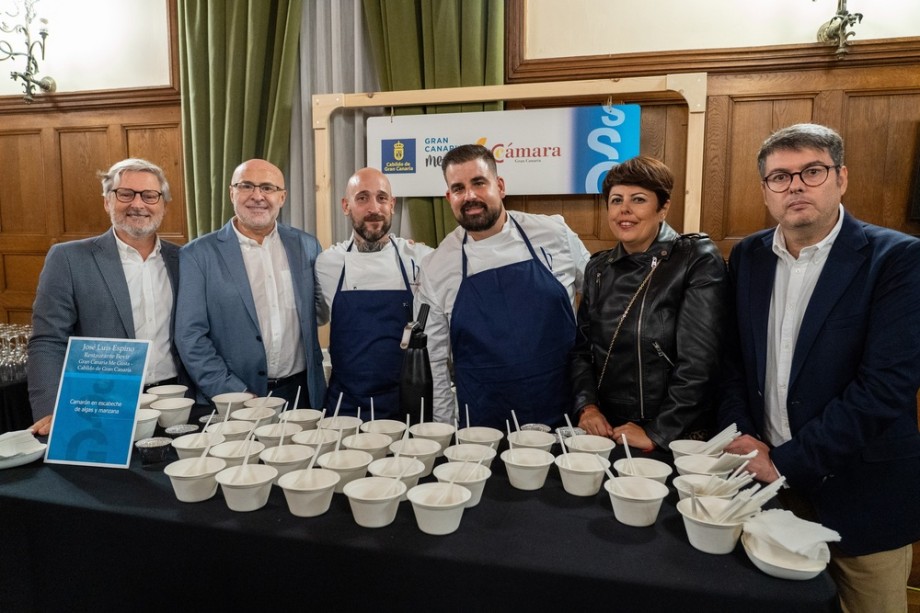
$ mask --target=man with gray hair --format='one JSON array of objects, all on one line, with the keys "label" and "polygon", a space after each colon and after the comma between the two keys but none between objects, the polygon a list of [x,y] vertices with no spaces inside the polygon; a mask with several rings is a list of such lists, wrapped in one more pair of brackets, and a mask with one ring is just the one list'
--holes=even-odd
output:
[{"label": "man with gray hair", "polygon": [[105,174],[101,173],[103,204],[111,219],[112,228],[100,236],[54,245],[48,253],[41,273],[33,307],[32,332],[28,345],[28,385],[33,418],[37,420],[32,429],[38,435],[48,435],[69,337],[77,336],[151,340],[145,387],[177,381],[181,366],[173,341],[173,320],[178,284],[178,245],[159,240],[157,231],[165,215],[166,203],[171,200],[169,185],[161,168],[145,160],[132,158],[117,162]]},{"label": "man with gray hair", "polygon": [[725,449],[731,453],[759,452],[746,468],[765,484],[784,477],[788,488],[780,492],[780,500],[794,513],[838,531],[842,541],[831,546],[830,568],[845,612],[906,610],[906,583],[911,567],[911,543],[920,538],[920,433],[918,429],[916,399],[920,378],[920,239],[854,219],[840,203],[849,183],[842,138],[832,129],[813,124],[799,124],[780,130],[763,142],[758,159],[765,205],[778,225],[745,238],[732,251],[729,265],[735,301],[737,335],[730,334],[720,418],[724,425],[735,422],[743,435]]}]

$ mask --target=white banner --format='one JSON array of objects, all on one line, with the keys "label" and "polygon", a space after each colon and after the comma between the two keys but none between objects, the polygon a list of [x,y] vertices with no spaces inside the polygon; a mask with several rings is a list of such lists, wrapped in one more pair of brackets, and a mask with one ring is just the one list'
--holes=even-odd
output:
[{"label": "white banner", "polygon": [[440,166],[445,153],[459,145],[473,143],[481,144],[491,150],[496,159],[499,175],[504,177],[508,195],[598,194],[605,174],[613,166],[639,154],[640,126],[640,105],[600,106],[511,111],[382,117],[367,119],[368,165],[380,169],[388,176],[396,196],[444,196],[446,188]]}]

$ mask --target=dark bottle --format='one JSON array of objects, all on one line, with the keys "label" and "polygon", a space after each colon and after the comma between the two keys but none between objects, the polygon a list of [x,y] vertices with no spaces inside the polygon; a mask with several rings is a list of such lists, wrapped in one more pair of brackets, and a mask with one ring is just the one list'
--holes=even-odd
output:
[{"label": "dark bottle", "polygon": [[401,371],[399,390],[399,403],[401,416],[409,415],[412,423],[420,423],[422,416],[422,399],[424,399],[424,417],[426,421],[433,421],[433,382],[427,344],[427,335],[423,333],[430,308],[428,304],[422,304],[419,311],[418,321],[407,324],[401,347],[406,351]]}]

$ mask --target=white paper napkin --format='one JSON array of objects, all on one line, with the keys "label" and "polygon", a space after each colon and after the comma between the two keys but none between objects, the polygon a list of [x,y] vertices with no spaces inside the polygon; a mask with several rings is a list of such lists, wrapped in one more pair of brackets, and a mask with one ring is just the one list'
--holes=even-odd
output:
[{"label": "white paper napkin", "polygon": [[841,541],[839,533],[820,524],[799,518],[789,511],[780,509],[771,509],[760,513],[744,522],[744,531],[757,538],[812,560],[818,560],[827,563],[830,559],[830,553],[826,543]]},{"label": "white paper napkin", "polygon": [[0,435],[0,459],[8,459],[23,454],[32,453],[43,448],[42,444],[37,440],[29,429],[10,432]]}]

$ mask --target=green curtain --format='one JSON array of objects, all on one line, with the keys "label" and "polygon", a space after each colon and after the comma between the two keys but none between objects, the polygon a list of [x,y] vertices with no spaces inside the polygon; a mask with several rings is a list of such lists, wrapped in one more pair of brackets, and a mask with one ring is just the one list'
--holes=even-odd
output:
[{"label": "green curtain", "polygon": [[302,0],[179,0],[179,45],[182,103],[182,127],[189,237],[194,238],[218,228],[234,214],[227,189],[235,167],[249,158],[265,158],[285,171],[288,162],[293,90],[296,79]]},{"label": "green curtain", "polygon": [[[504,0],[363,0],[365,15],[382,91],[394,91],[503,84],[504,58]],[[445,198],[408,198],[407,203],[414,239],[435,246],[457,225]],[[396,114],[451,113],[467,111],[501,110],[502,103],[460,104],[431,107],[404,107],[396,110]]]}]

